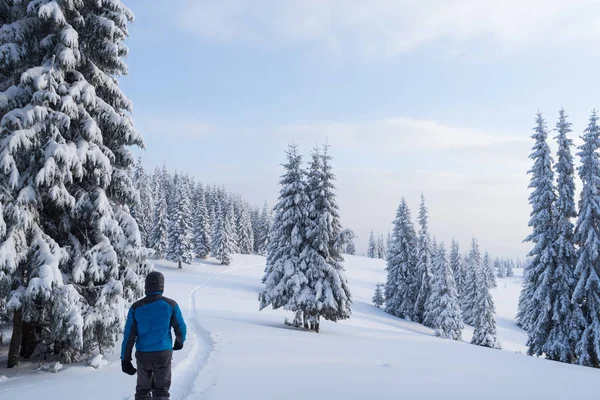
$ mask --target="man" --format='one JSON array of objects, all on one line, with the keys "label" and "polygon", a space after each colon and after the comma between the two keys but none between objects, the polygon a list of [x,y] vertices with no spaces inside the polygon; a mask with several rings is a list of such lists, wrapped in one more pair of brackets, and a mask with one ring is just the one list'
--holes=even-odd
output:
[{"label": "man", "polygon": [[[151,399],[156,400],[167,400],[170,396],[172,350],[182,350],[186,337],[186,326],[177,302],[163,296],[164,288],[164,276],[158,272],[152,272],[146,277],[145,288],[146,297],[133,304],[129,311],[125,328],[121,357],[122,368],[123,372],[129,375],[137,375],[137,382],[135,400]],[[132,364],[132,352],[134,344],[136,345],[136,353],[137,371]],[[171,327],[175,334],[175,344],[173,345],[171,333]]]}]

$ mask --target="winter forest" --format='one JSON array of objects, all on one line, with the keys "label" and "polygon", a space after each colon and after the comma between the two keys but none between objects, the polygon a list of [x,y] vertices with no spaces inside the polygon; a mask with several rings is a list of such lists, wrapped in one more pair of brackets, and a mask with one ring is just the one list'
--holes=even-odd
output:
[{"label": "winter forest", "polygon": [[[303,398],[308,390],[315,399],[384,397],[401,387],[408,398],[478,399],[487,392],[511,399],[526,391],[523,375],[536,382],[557,381],[540,389],[545,398],[588,397],[600,370],[600,131],[598,112],[592,111],[587,127],[578,138],[563,108],[553,129],[538,111],[532,135],[522,128],[530,152],[527,171],[530,216],[527,237],[513,238],[518,246],[525,240],[529,253],[505,252],[484,233],[487,228],[472,221],[448,224],[444,214],[449,208],[434,195],[421,194],[417,209],[411,208],[415,193],[381,185],[381,193],[356,185],[350,195],[339,187],[349,174],[379,171],[344,153],[345,144],[322,133],[317,140],[295,128],[273,158],[258,156],[270,164],[266,178],[278,191],[219,182],[217,170],[226,164],[241,175],[253,166],[231,154],[216,154],[215,168],[178,170],[167,160],[150,156],[150,144],[125,89],[137,76],[130,72],[130,31],[135,15],[122,0],[0,0],[0,399],[39,399],[42,395],[69,400],[79,398],[72,384],[104,388],[88,398],[134,399],[135,381],[122,374],[119,356],[128,314],[149,292],[145,277],[154,270],[164,274],[164,294],[176,301],[187,323],[188,339],[183,349],[174,348],[172,399]],[[204,133],[188,140],[164,130],[178,156],[186,157],[183,147],[198,147],[197,157],[210,157]],[[360,227],[346,198],[369,190],[370,204],[361,204],[365,225]],[[254,383],[270,375],[274,383],[254,393]],[[393,196],[397,209],[379,206],[378,199]],[[464,194],[464,209],[476,200]],[[330,371],[336,370],[347,379],[340,382]],[[376,220],[384,214],[387,226]]]}]

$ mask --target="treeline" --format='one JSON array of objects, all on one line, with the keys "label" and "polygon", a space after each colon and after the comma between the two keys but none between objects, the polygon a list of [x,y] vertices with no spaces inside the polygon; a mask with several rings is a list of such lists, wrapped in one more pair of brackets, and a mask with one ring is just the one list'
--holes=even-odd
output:
[{"label": "treeline", "polygon": [[351,231],[342,229],[336,198],[334,183],[335,179],[327,146],[314,149],[308,169],[302,167],[302,157],[296,145],[291,145],[287,152],[287,162],[284,166],[285,171],[280,181],[280,195],[276,205],[263,282],[265,286],[259,297],[261,311],[269,305],[274,309],[281,308],[295,313],[294,325],[319,331],[321,317],[327,320],[336,321],[349,318],[351,313],[352,297],[343,266],[342,251],[354,235]]},{"label": "treeline", "polygon": [[403,198],[397,210],[387,256],[387,283],[377,285],[373,299],[374,305],[385,306],[385,311],[398,317],[423,324],[434,329],[438,336],[458,340],[462,337],[462,330],[465,323],[476,327],[472,343],[486,347],[497,348],[502,347],[496,337],[495,306],[489,290],[497,286],[496,276],[505,277],[513,276],[514,261],[506,259],[493,259],[488,253],[482,254],[477,240],[473,238],[469,251],[462,256],[458,241],[452,240],[449,253],[443,242],[439,243],[430,236],[428,224],[429,217],[424,195],[422,196],[419,214],[417,219],[419,228],[417,233],[407,201]]},{"label": "treeline", "polygon": [[151,174],[147,173],[140,159],[132,170],[132,179],[139,193],[139,201],[132,207],[131,214],[138,223],[142,244],[154,251],[154,258],[159,259],[165,258],[177,263],[180,269],[183,264],[190,264],[194,257],[205,259],[212,256],[224,265],[231,263],[231,255],[235,253],[248,254],[266,254],[271,223],[271,211],[265,202],[262,210],[252,206],[240,196],[215,185],[206,186],[183,173],[170,173],[165,166],[158,168]]},{"label": "treeline", "polygon": [[582,144],[577,148],[580,164],[577,171],[582,182],[582,188],[577,209],[575,201],[575,169],[572,152],[574,145],[570,134],[572,130],[565,111],[561,108],[555,131],[555,139],[558,145],[555,163],[548,141],[548,127],[542,115],[538,113],[532,137],[534,144],[530,158],[533,162],[529,187],[532,191],[529,199],[532,209],[529,225],[533,230],[527,239],[532,245],[529,262],[524,271],[523,287],[519,301],[518,321],[528,334],[529,355],[544,356],[552,360],[600,368],[600,239],[600,130],[596,110],[591,113],[589,123],[582,136]]},{"label": "treeline", "polygon": [[391,233],[388,233],[387,240],[384,240],[383,234],[379,234],[377,238],[372,230],[370,233],[367,250],[367,257],[372,258],[386,259],[387,257],[388,248],[390,247],[391,237]]}]

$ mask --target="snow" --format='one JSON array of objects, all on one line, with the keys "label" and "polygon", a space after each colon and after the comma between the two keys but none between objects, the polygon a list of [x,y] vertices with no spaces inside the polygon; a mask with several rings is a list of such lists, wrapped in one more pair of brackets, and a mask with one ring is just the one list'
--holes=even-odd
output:
[{"label": "snow", "polygon": [[[376,284],[385,280],[384,260],[346,256],[345,266],[354,298],[352,319],[337,323],[322,321],[320,334],[290,327],[283,324],[284,317],[293,318],[291,313],[266,309],[259,312],[257,296],[261,289],[265,258],[252,255],[235,255],[230,267],[220,266],[216,260],[197,262],[178,271],[175,263],[157,260],[155,267],[166,275],[166,295],[178,301],[186,317],[190,334],[183,351],[174,354],[172,399],[304,399],[308,390],[311,399],[439,399],[524,399],[528,398],[563,399],[597,399],[597,383],[600,378],[600,370],[553,362],[524,356],[526,336],[514,323],[521,281],[521,276],[498,280],[498,287],[492,290],[497,310],[498,337],[505,350],[493,350],[469,344],[473,328],[467,327],[463,332],[464,343],[436,338],[431,329],[390,316],[370,303]],[[126,399],[133,394],[136,379],[121,373],[118,352],[106,354],[106,366],[96,370],[86,363],[70,366],[55,374],[43,373],[36,363],[25,363],[16,370],[6,370],[1,359],[0,376],[9,377],[0,387],[0,398],[77,400],[81,398],[81,388],[89,388],[84,397],[89,400]]]}]

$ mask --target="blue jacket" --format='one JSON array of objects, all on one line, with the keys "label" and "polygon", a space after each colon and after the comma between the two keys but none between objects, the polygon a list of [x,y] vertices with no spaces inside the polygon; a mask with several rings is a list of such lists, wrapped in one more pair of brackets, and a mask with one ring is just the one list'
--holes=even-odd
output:
[{"label": "blue jacket", "polygon": [[134,343],[138,353],[152,353],[172,350],[173,344],[171,327],[175,333],[176,341],[182,345],[186,339],[186,326],[179,307],[175,301],[165,297],[159,292],[149,293],[142,299],[132,305],[129,311],[125,328],[121,354],[121,360],[131,360]]}]

